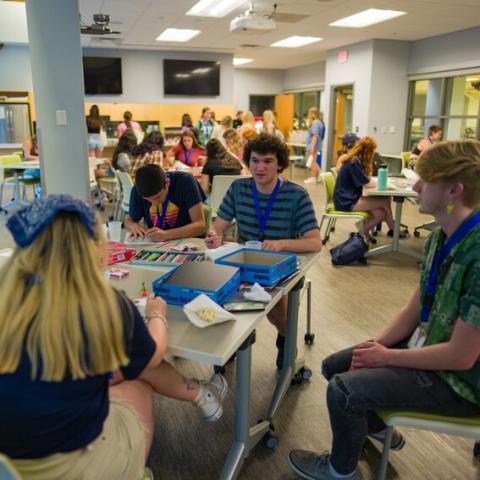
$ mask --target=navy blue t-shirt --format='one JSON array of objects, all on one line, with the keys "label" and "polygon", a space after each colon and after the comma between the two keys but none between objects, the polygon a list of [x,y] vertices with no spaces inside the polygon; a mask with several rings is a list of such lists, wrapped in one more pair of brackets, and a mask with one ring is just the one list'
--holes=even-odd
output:
[{"label": "navy blue t-shirt", "polygon": [[152,228],[155,223],[157,227],[165,230],[174,228],[178,228],[192,223],[189,211],[190,208],[206,200],[206,196],[202,189],[195,178],[191,174],[183,172],[171,172],[167,174],[170,179],[169,193],[170,192],[169,200],[163,225],[159,224],[162,214],[162,205],[154,206],[148,201],[142,198],[139,194],[135,186],[132,189],[130,199],[129,214],[134,222],[138,222],[143,218],[147,227]]},{"label": "navy blue t-shirt", "polygon": [[333,200],[334,200],[335,209],[343,211],[351,211],[354,206],[362,195],[363,186],[368,184],[370,180],[366,174],[362,162],[358,159],[352,160],[347,160],[343,165],[338,173],[336,181]]},{"label": "navy blue t-shirt", "polygon": [[[98,437],[102,431],[104,421],[108,414],[109,401],[108,394],[108,374],[98,375],[75,381],[68,379],[59,382],[36,380],[31,380],[31,366],[28,354],[24,349],[17,372],[10,374],[0,374],[0,451],[13,458],[39,458],[60,452],[70,452],[86,446]],[[131,314],[125,300],[120,302],[126,337],[126,351],[131,363],[121,369],[123,376],[127,379],[134,379],[143,371],[156,350],[156,345],[149,333],[138,310],[131,304]]]}]

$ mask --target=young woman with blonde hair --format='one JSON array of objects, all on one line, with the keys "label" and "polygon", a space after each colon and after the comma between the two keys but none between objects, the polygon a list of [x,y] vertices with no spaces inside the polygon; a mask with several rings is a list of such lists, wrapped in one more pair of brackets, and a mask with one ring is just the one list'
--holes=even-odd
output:
[{"label": "young woman with blonde hair", "polygon": [[[143,478],[144,466],[153,439],[154,423],[153,392],[192,401],[213,420],[221,415],[220,393],[207,384],[183,379],[173,367],[162,361],[167,345],[167,306],[161,298],[152,297],[147,300],[144,320],[134,305],[121,293],[113,289],[105,279],[102,266],[107,259],[102,229],[91,206],[68,195],[52,195],[22,209],[10,217],[7,224],[18,246],[0,272],[0,452],[7,455],[23,480],[48,480],[95,478],[134,480]],[[215,397],[219,408],[212,410]],[[108,387],[112,371],[115,379]]]},{"label": "young woman with blonde hair", "polygon": [[310,184],[316,184],[318,181],[318,177],[321,170],[322,160],[322,149],[325,132],[325,125],[323,121],[323,114],[319,111],[317,107],[310,107],[307,120],[308,129],[306,151],[306,164],[311,163],[311,176],[303,183]]},{"label": "young woman with blonde hair", "polygon": [[[371,228],[385,220],[390,230],[387,235],[393,236],[394,222],[391,207],[391,201],[390,197],[370,197],[363,195],[363,188],[372,188],[376,186],[376,182],[371,178],[373,170],[373,161],[377,145],[374,139],[366,135],[350,150],[345,154],[342,166],[338,172],[334,193],[334,205],[337,210],[346,211],[368,211],[372,215],[363,224],[360,230],[361,235],[367,235]],[[401,232],[401,238],[405,238],[405,232]]]}]

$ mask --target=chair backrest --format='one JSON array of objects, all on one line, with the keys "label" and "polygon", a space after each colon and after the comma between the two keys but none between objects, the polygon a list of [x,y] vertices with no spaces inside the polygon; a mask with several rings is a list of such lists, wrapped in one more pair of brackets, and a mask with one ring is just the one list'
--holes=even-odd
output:
[{"label": "chair backrest", "polygon": [[22,163],[22,159],[16,154],[10,154],[6,155],[1,155],[0,158],[0,164],[5,165],[9,165],[18,164]]},{"label": "chair backrest", "polygon": [[333,204],[333,197],[335,186],[335,180],[334,176],[332,172],[322,172],[321,175],[322,181],[321,183],[323,187],[324,191],[324,212],[326,212],[329,207]]},{"label": "chair backrest", "polygon": [[401,152],[401,155],[403,163],[403,167],[407,167],[408,165],[409,160],[412,154],[412,152],[410,151],[403,151],[405,152]]},{"label": "chair backrest", "polygon": [[122,207],[124,210],[128,208],[130,200],[131,191],[133,187],[133,181],[128,173],[117,170],[115,173],[120,184],[122,195]]},{"label": "chair backrest", "polygon": [[210,198],[210,202],[211,214],[215,214],[219,208],[222,201],[228,189],[233,182],[238,179],[244,177],[240,175],[215,175],[213,178]]},{"label": "chair backrest", "polygon": [[336,168],[334,167],[336,166],[332,166],[330,169],[330,171],[332,174],[335,180],[336,180],[337,176],[338,173]]},{"label": "chair backrest", "polygon": [[89,169],[89,177],[90,187],[92,187],[96,185],[96,178],[95,174],[96,168],[96,158],[92,157],[88,159]]}]

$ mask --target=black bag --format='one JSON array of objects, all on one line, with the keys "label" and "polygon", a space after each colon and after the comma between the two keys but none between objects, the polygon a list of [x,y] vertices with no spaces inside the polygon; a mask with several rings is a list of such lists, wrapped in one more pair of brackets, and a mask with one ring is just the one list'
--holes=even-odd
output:
[{"label": "black bag", "polygon": [[368,251],[368,246],[363,237],[358,233],[351,233],[348,239],[330,250],[332,265],[348,265],[355,262],[359,262],[366,263],[365,253]]}]

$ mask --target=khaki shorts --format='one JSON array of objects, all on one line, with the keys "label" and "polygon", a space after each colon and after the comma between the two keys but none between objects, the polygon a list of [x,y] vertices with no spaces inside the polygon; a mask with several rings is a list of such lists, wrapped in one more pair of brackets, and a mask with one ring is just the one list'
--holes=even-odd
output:
[{"label": "khaki shorts", "polygon": [[53,454],[45,458],[29,460],[20,459],[18,460],[12,459],[13,464],[23,480],[140,480],[142,476],[145,462],[145,432],[138,415],[133,407],[124,402],[111,400],[109,414],[105,421],[102,433],[87,447],[71,452]]}]

